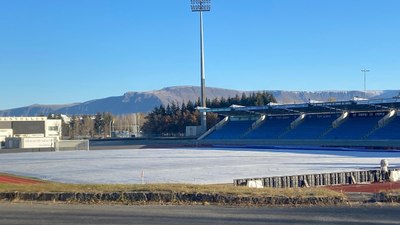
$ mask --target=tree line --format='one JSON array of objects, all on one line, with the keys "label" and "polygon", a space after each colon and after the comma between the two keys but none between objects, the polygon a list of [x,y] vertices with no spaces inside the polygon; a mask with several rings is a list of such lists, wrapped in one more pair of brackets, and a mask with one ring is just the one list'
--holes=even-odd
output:
[{"label": "tree line", "polygon": [[[167,136],[182,136],[185,134],[186,126],[200,126],[200,112],[195,108],[201,104],[199,99],[195,102],[189,101],[180,105],[176,103],[172,103],[165,106],[163,105],[156,107],[145,117],[146,121],[143,125],[142,130],[146,135]],[[245,92],[241,96],[237,95],[233,97],[223,98],[207,99],[206,102],[207,107],[212,108],[221,108],[228,107],[232,105],[253,106],[259,106],[266,105],[271,102],[276,102],[276,100],[271,93],[265,91],[263,92],[251,93],[247,96]],[[207,128],[210,128],[219,122],[222,118],[214,113],[207,113]]]},{"label": "tree line", "polygon": [[65,139],[97,138],[101,138],[110,137],[112,132],[124,132],[131,133],[135,131],[134,127],[137,126],[141,127],[145,121],[145,115],[142,113],[135,113],[115,116],[107,112],[102,113],[97,113],[94,115],[73,115],[67,118],[62,118],[61,114],[51,114],[47,116],[50,119],[62,119],[62,133]]}]

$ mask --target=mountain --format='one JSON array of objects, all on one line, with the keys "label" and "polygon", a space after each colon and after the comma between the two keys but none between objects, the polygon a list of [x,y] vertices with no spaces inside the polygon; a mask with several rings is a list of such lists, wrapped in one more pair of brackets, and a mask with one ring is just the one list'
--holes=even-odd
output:
[{"label": "mountain", "polygon": [[[190,101],[196,101],[200,95],[200,88],[193,86],[179,86],[175,87],[169,87],[159,90],[144,92],[128,92],[121,96],[108,97],[106,98],[93,100],[81,103],[77,103],[66,105],[36,105],[6,110],[0,110],[0,116],[26,116],[47,115],[52,113],[59,114],[66,114],[70,115],[77,114],[95,114],[98,112],[110,112],[115,115],[142,112],[149,112],[158,106],[162,104],[166,105],[173,102],[177,102],[180,103]],[[226,98],[230,96],[240,95],[243,91],[232,90],[217,88],[207,88],[206,93],[207,97],[213,99],[221,96]]]},{"label": "mountain", "polygon": [[[123,95],[88,101],[86,102],[61,105],[36,105],[0,111],[0,116],[28,116],[47,115],[52,113],[73,115],[74,114],[95,114],[98,112],[110,112],[115,115],[142,112],[148,112],[162,104],[166,105],[173,102],[179,103],[190,101],[196,101],[200,95],[200,87],[192,86],[178,86],[174,87],[169,87],[159,90],[143,92],[128,92]],[[273,94],[279,103],[301,103],[311,101],[309,100],[322,101],[332,100],[341,101],[349,100],[355,97],[359,97],[363,96],[363,92],[357,91],[317,91],[313,92],[299,91],[290,91],[274,90],[269,92]],[[244,92],[247,94],[257,91],[244,91],[207,87],[206,92],[207,98],[211,99],[225,97],[223,98],[233,97],[236,95],[240,95]],[[367,91],[367,98],[371,99],[390,98],[399,95],[399,90],[385,90],[383,91]]]},{"label": "mountain", "polygon": [[[310,100],[319,101],[327,101],[331,100],[340,101],[344,101],[353,99],[355,97],[363,97],[365,92],[359,91],[316,91],[312,92],[302,91],[283,91],[279,90],[277,91],[270,91],[274,96],[279,103],[300,103],[309,102]],[[376,99],[391,98],[399,95],[399,90],[386,90],[382,91],[367,91],[366,96],[367,99]]]}]

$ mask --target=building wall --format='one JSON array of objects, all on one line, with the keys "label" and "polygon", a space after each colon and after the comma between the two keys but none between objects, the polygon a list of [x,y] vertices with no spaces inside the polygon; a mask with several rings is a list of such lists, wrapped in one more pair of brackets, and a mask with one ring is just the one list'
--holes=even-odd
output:
[{"label": "building wall", "polygon": [[[50,143],[48,140],[44,141],[47,138],[51,138],[55,140],[59,140],[62,136],[62,121],[57,119],[55,120],[51,119],[50,121],[47,117],[0,117],[0,142],[2,142],[9,138],[17,137],[22,138],[37,138],[37,140],[26,139],[27,142],[34,143],[34,142],[41,143]],[[38,139],[44,139],[41,141]]]},{"label": "building wall", "polygon": [[11,129],[12,127],[12,122],[10,121],[0,121],[0,129]]},{"label": "building wall", "polygon": [[0,142],[4,142],[6,137],[12,137],[13,135],[13,130],[11,129],[0,129]]},{"label": "building wall", "polygon": [[32,138],[26,137],[28,138],[21,138],[20,147],[21,148],[54,148],[54,143],[55,139],[53,138],[48,137],[44,138]]},{"label": "building wall", "polygon": [[57,140],[61,138],[62,136],[62,121],[60,120],[46,120],[45,123],[45,137],[49,137],[56,138]]}]

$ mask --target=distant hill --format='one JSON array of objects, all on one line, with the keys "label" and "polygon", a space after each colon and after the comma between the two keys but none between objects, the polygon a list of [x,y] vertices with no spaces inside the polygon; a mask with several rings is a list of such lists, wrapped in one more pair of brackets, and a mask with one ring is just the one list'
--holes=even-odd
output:
[{"label": "distant hill", "polygon": [[[32,105],[30,106],[0,111],[0,116],[26,116],[47,115],[51,113],[72,115],[75,114],[94,114],[98,112],[110,112],[115,115],[142,112],[149,112],[161,104],[167,105],[169,103],[176,102],[180,103],[190,101],[196,101],[200,95],[200,88],[192,86],[180,86],[176,87],[169,87],[159,90],[143,92],[128,92],[120,96],[116,96],[93,100],[81,103],[77,103],[65,105]],[[207,97],[212,99],[218,97],[227,97],[242,93],[242,91],[232,90],[217,88],[207,88],[206,93]]]},{"label": "distant hill", "polygon": [[[311,92],[303,91],[269,91],[272,93],[279,103],[298,103],[309,102],[309,100],[322,101],[334,100],[339,101],[344,101],[353,99],[355,97],[363,97],[365,92],[359,91],[315,91]],[[391,98],[399,95],[399,90],[385,90],[381,91],[367,91],[366,98],[369,99],[374,99]]]},{"label": "distant hill", "polygon": [[[47,115],[51,113],[72,115],[75,114],[94,114],[98,112],[110,112],[115,115],[142,112],[148,112],[162,104],[166,105],[169,103],[176,102],[180,103],[190,101],[196,101],[200,95],[200,88],[196,86],[177,86],[175,87],[169,87],[159,90],[143,92],[128,92],[120,96],[116,96],[93,100],[81,103],[77,103],[61,105],[36,105],[0,111],[0,116],[26,116]],[[297,91],[286,91],[276,90],[271,92],[275,97],[279,103],[297,103],[308,102],[309,100],[324,101],[331,99],[339,101],[349,100],[357,96],[363,96],[363,92],[357,91],[317,91],[313,92]],[[236,94],[241,95],[244,91],[208,87],[206,91],[207,98],[211,99],[225,97],[223,98],[234,97]],[[384,91],[368,91],[367,98],[371,99],[390,98],[399,95],[399,90],[386,90]],[[257,90],[253,91],[245,91],[246,95]]]}]

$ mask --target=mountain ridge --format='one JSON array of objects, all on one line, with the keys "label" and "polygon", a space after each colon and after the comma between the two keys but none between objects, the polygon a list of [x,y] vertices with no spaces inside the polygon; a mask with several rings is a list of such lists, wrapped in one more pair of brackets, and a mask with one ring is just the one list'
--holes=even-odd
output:
[{"label": "mountain ridge", "polygon": [[[145,113],[150,111],[161,104],[166,105],[174,102],[179,104],[190,101],[196,101],[200,95],[200,87],[196,86],[174,86],[170,87],[166,87],[162,89],[142,92],[132,91],[127,92],[120,96],[114,96],[96,99],[78,103],[51,105],[36,104],[28,106],[4,110],[0,110],[0,116],[32,116],[54,114],[80,115],[81,114],[94,114],[98,112],[109,112],[115,115],[140,112]],[[274,90],[266,90],[274,95],[278,103],[303,103],[311,100],[320,101],[336,100],[341,101],[349,100],[355,97],[361,97],[365,94],[360,91],[296,91]],[[263,91],[264,90],[245,91],[220,88],[206,87],[206,97],[210,99],[225,97],[223,98],[233,97],[236,95],[249,94],[253,92]],[[399,90],[377,90],[375,91],[367,91],[366,97],[370,99],[389,98],[399,95]]]}]

